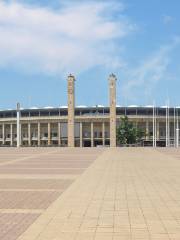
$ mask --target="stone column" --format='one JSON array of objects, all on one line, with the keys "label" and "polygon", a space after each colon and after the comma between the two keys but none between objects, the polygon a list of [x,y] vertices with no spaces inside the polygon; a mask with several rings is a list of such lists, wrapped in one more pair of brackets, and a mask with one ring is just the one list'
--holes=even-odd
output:
[{"label": "stone column", "polygon": [[61,124],[62,123],[58,122],[58,145],[61,146]]},{"label": "stone column", "polygon": [[149,121],[147,119],[146,124],[146,140],[149,140]]},{"label": "stone column", "polygon": [[160,126],[160,123],[157,119],[157,134],[156,132],[157,136],[157,140],[161,139],[160,138],[160,134],[159,130]]},{"label": "stone column", "polygon": [[41,138],[40,126],[40,122],[38,122],[38,146],[42,145],[41,144],[41,140],[40,142]]},{"label": "stone column", "polygon": [[109,77],[109,87],[110,103],[110,147],[116,147],[116,83],[117,79],[115,75],[113,74],[112,73]]},{"label": "stone column", "polygon": [[51,125],[49,121],[48,123],[48,146],[52,145],[51,144]]},{"label": "stone column", "polygon": [[22,133],[22,124],[20,122],[19,126],[20,138],[20,146],[21,146],[23,142]]},{"label": "stone column", "polygon": [[91,124],[91,147],[94,147],[94,125],[92,121]]},{"label": "stone column", "polygon": [[2,142],[4,146],[5,143],[5,124],[3,122],[2,129]]},{"label": "stone column", "polygon": [[103,146],[105,146],[105,122],[103,122],[102,125],[102,134]]},{"label": "stone column", "polygon": [[31,146],[31,125],[32,124],[28,123],[28,145]]},{"label": "stone column", "polygon": [[10,124],[10,145],[13,146],[13,124]]},{"label": "stone column", "polygon": [[83,137],[82,126],[82,122],[80,122],[80,147],[84,146],[83,145]]},{"label": "stone column", "polygon": [[179,145],[179,119],[178,110],[177,108],[177,113],[176,126],[176,146],[178,149]]},{"label": "stone column", "polygon": [[179,145],[179,128],[176,128],[176,146],[178,149]]},{"label": "stone column", "polygon": [[69,75],[68,78],[68,147],[74,147],[75,142],[74,137],[74,123],[75,107],[75,99],[74,92],[75,88],[74,87],[75,77],[71,75]]}]

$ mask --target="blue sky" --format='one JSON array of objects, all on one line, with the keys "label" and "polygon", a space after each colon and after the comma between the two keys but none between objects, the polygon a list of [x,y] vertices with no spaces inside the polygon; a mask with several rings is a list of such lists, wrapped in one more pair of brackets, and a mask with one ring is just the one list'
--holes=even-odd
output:
[{"label": "blue sky", "polygon": [[108,105],[108,75],[113,72],[117,75],[117,104],[122,105],[152,105],[154,100],[158,106],[165,105],[168,98],[171,105],[180,105],[180,26],[180,0],[153,0],[149,1],[141,0],[111,0],[103,1],[57,0],[53,1],[43,0],[1,0],[0,5],[0,80],[1,85],[0,104],[0,109],[14,108],[18,100],[23,107],[42,106],[58,106],[67,104],[66,87],[66,79],[69,73],[76,75],[76,105],[86,105],[90,106],[98,104]]}]

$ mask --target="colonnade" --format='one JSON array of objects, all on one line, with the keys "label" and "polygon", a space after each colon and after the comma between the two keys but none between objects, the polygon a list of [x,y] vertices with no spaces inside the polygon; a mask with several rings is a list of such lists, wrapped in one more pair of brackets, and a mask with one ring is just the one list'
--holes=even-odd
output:
[{"label": "colonnade", "polygon": [[[62,144],[62,141],[68,142],[68,128],[63,130],[61,127],[61,122],[57,121],[58,122],[42,122],[38,121],[38,122],[19,123],[19,130],[20,134],[19,139],[19,147],[24,145],[29,146],[35,145],[40,146],[45,145],[49,146],[56,145],[63,146],[67,144]],[[92,121],[89,123],[78,122],[79,126],[78,131],[79,129],[78,136],[75,136],[75,141],[78,140],[79,142],[78,146],[83,147],[84,145],[84,141],[89,141],[91,147],[95,146],[95,140],[102,142],[99,145],[105,146],[106,140],[109,140],[109,130],[105,129],[105,124],[108,125],[108,123],[102,122],[94,122]],[[17,123],[2,123],[0,125],[1,129],[0,134],[0,145],[8,145],[13,146],[17,145]],[[89,124],[89,130],[83,130],[83,124]],[[98,137],[94,129],[94,124],[98,124],[97,131],[98,129]],[[62,130],[66,136],[62,136],[61,134]],[[55,126],[53,131],[52,126]]]},{"label": "colonnade", "polygon": [[[30,146],[35,145],[40,146],[44,145],[51,146],[53,145],[66,146],[68,142],[68,123],[64,121],[35,121],[37,122],[32,121],[26,122],[21,120],[19,126],[20,137],[19,140],[19,145],[25,145]],[[110,125],[108,118],[105,120],[99,120],[79,121],[75,122],[76,134],[74,137],[76,146],[83,147],[87,144],[92,147],[99,145],[105,146],[110,144]],[[146,120],[130,119],[130,121],[134,122],[136,126],[142,128],[145,134],[144,133],[143,141],[151,142],[153,146],[153,142],[164,141],[166,144],[166,123],[165,119],[156,119],[156,127],[153,128],[153,121],[150,119]],[[14,122],[0,123],[0,145],[8,145],[13,146],[17,145],[17,126],[15,120]],[[177,137],[179,133],[178,129],[179,123],[175,121],[175,124],[172,118],[169,124],[169,134],[168,138],[169,146],[174,144],[174,145],[178,146],[179,141]],[[118,117],[117,124],[120,124],[120,120]]]},{"label": "colonnade", "polygon": [[[30,146],[35,145],[40,146],[45,145],[50,146],[55,145],[62,146],[66,146],[68,142],[68,123],[64,121],[37,121],[35,122],[30,120],[26,122],[21,120],[19,126],[20,137],[19,140],[19,146],[23,145]],[[76,129],[76,136],[74,136],[76,146],[83,147],[87,144],[92,147],[99,145],[105,146],[110,144],[110,124],[108,118],[105,120],[99,120],[79,121],[75,122],[75,129],[77,124],[79,129]],[[163,141],[166,143],[167,138],[166,134],[167,132],[165,119],[156,119],[156,127],[153,128],[153,121],[150,119],[146,120],[130,119],[130,121],[134,122],[136,126],[142,128],[145,134],[143,140],[143,141],[150,142],[153,146],[153,142]],[[0,123],[0,145],[8,145],[13,146],[17,145],[17,125],[15,121],[13,122],[4,122]],[[175,122],[171,118],[169,125],[168,146],[173,145],[179,146],[179,129],[178,131],[179,122]],[[118,117],[117,124],[120,124]]]}]

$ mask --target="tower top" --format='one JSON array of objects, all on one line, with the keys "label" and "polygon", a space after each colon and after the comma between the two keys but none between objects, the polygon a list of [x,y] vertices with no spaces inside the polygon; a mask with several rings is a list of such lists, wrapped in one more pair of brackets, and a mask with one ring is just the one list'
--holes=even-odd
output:
[{"label": "tower top", "polygon": [[74,75],[70,74],[68,76],[68,80],[70,80],[70,79],[75,81],[75,79]]},{"label": "tower top", "polygon": [[116,75],[112,73],[112,74],[109,75],[109,80],[115,80],[116,82],[117,78]]}]

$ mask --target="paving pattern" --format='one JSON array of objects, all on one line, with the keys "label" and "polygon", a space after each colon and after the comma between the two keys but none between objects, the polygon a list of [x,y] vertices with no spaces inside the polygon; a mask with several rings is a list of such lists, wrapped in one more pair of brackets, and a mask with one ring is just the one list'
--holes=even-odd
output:
[{"label": "paving pattern", "polygon": [[83,174],[82,174],[57,198],[17,240],[120,240],[180,240],[180,150],[172,149],[132,148],[120,148],[118,149],[107,149],[102,152]]},{"label": "paving pattern", "polygon": [[91,150],[89,149],[83,150],[59,148],[24,148],[20,149],[10,148],[0,148],[0,240],[16,240],[37,218],[43,214],[48,207],[56,200],[60,197],[63,192],[81,175],[104,150],[102,149],[97,149]]},{"label": "paving pattern", "polygon": [[15,213],[0,213],[0,239],[5,240],[12,240],[17,239],[17,237],[21,235],[29,225],[30,225],[38,218],[40,214],[33,214]]},{"label": "paving pattern", "polygon": [[168,148],[116,148],[112,149],[106,148],[83,149],[53,148],[24,148],[20,149],[10,148],[0,148],[0,240],[180,240],[180,149]]}]

